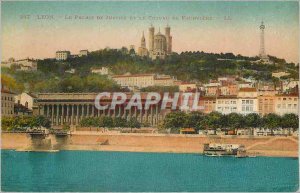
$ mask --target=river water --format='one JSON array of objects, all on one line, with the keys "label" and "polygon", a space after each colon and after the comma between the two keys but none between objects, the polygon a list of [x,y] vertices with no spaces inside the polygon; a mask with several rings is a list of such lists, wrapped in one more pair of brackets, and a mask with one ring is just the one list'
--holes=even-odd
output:
[{"label": "river water", "polygon": [[13,150],[2,150],[1,163],[2,168],[1,173],[1,186],[2,191],[85,191],[92,192],[96,191],[109,192],[125,192],[123,191],[144,192],[175,192],[182,191],[186,192],[213,191],[233,191],[237,192],[244,191],[297,191],[299,184],[299,178],[298,159],[292,158],[259,157],[253,158],[215,157],[208,157],[196,154],[147,153],[111,152],[89,151],[62,151],[55,153],[25,152],[17,152]]}]

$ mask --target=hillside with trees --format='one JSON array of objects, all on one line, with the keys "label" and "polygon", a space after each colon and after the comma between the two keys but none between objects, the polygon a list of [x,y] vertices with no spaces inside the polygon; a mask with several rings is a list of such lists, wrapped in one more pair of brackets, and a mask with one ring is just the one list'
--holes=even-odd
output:
[{"label": "hillside with trees", "polygon": [[[128,72],[133,74],[140,73],[154,73],[165,74],[177,77],[177,79],[185,81],[206,82],[210,79],[215,79],[220,76],[229,75],[238,75],[242,77],[253,77],[258,80],[267,81],[279,81],[271,77],[272,72],[279,71],[285,71],[291,73],[287,78],[299,78],[299,67],[292,63],[288,63],[283,59],[279,59],[273,56],[269,56],[273,64],[252,63],[259,59],[256,57],[248,57],[229,53],[221,54],[198,52],[183,52],[179,54],[174,53],[165,60],[150,60],[149,58],[136,56],[134,53],[127,53],[126,48],[120,49],[105,49],[92,52],[87,56],[72,58],[65,61],[57,61],[53,59],[38,60],[38,71],[34,72],[28,72],[18,71],[13,67],[9,68],[2,68],[2,73],[3,81],[8,80],[13,83],[12,88],[17,92],[21,92],[25,90],[33,92],[88,92],[111,91],[118,91],[122,90],[116,83],[107,77],[90,73],[90,67],[109,67],[114,74],[123,74]],[[64,72],[72,68],[76,70],[74,74]],[[153,88],[149,88],[145,90],[153,90]]]}]

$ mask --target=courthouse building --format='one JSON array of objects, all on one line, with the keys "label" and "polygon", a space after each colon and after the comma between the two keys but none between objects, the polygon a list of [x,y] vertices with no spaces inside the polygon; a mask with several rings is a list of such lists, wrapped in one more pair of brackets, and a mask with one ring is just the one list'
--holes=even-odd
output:
[{"label": "courthouse building", "polygon": [[[149,109],[145,111],[144,104],[145,106],[146,93],[141,93],[142,104],[143,106],[142,110],[137,109],[135,106],[130,109],[125,109],[130,98],[132,94],[130,93],[127,94],[127,101],[121,105],[117,105],[115,109],[98,110],[95,106],[95,99],[98,93],[41,93],[36,100],[33,113],[36,115],[43,115],[47,117],[51,120],[52,124],[56,126],[65,124],[74,125],[78,125],[83,118],[88,117],[99,117],[103,116],[116,117],[121,117],[126,119],[135,118],[139,121],[143,123],[147,123],[153,126],[157,125],[165,116],[169,110],[161,110],[161,101],[157,104],[151,105]],[[108,98],[102,97],[100,103],[102,105],[106,105],[111,103],[112,98]]]}]

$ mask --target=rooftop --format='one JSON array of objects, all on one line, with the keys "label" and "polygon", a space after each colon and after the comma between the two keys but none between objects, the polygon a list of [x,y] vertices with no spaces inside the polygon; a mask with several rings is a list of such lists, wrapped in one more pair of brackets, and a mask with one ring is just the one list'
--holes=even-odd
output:
[{"label": "rooftop", "polygon": [[241,88],[240,87],[239,92],[257,92],[257,89],[255,88]]}]

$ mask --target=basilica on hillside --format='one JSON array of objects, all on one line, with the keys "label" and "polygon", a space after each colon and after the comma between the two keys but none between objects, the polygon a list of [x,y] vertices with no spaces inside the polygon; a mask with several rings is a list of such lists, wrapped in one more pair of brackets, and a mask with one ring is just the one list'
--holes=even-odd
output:
[{"label": "basilica on hillside", "polygon": [[143,34],[141,40],[141,44],[139,48],[138,49],[138,55],[141,56],[148,56],[153,60],[157,58],[161,59],[165,59],[168,54],[169,56],[172,52],[172,37],[170,34],[171,27],[167,26],[165,28],[165,34],[162,34],[159,29],[158,33],[155,34],[155,28],[151,25],[149,29],[149,39],[148,43],[149,45],[149,49],[147,49],[146,44],[144,33]]}]

